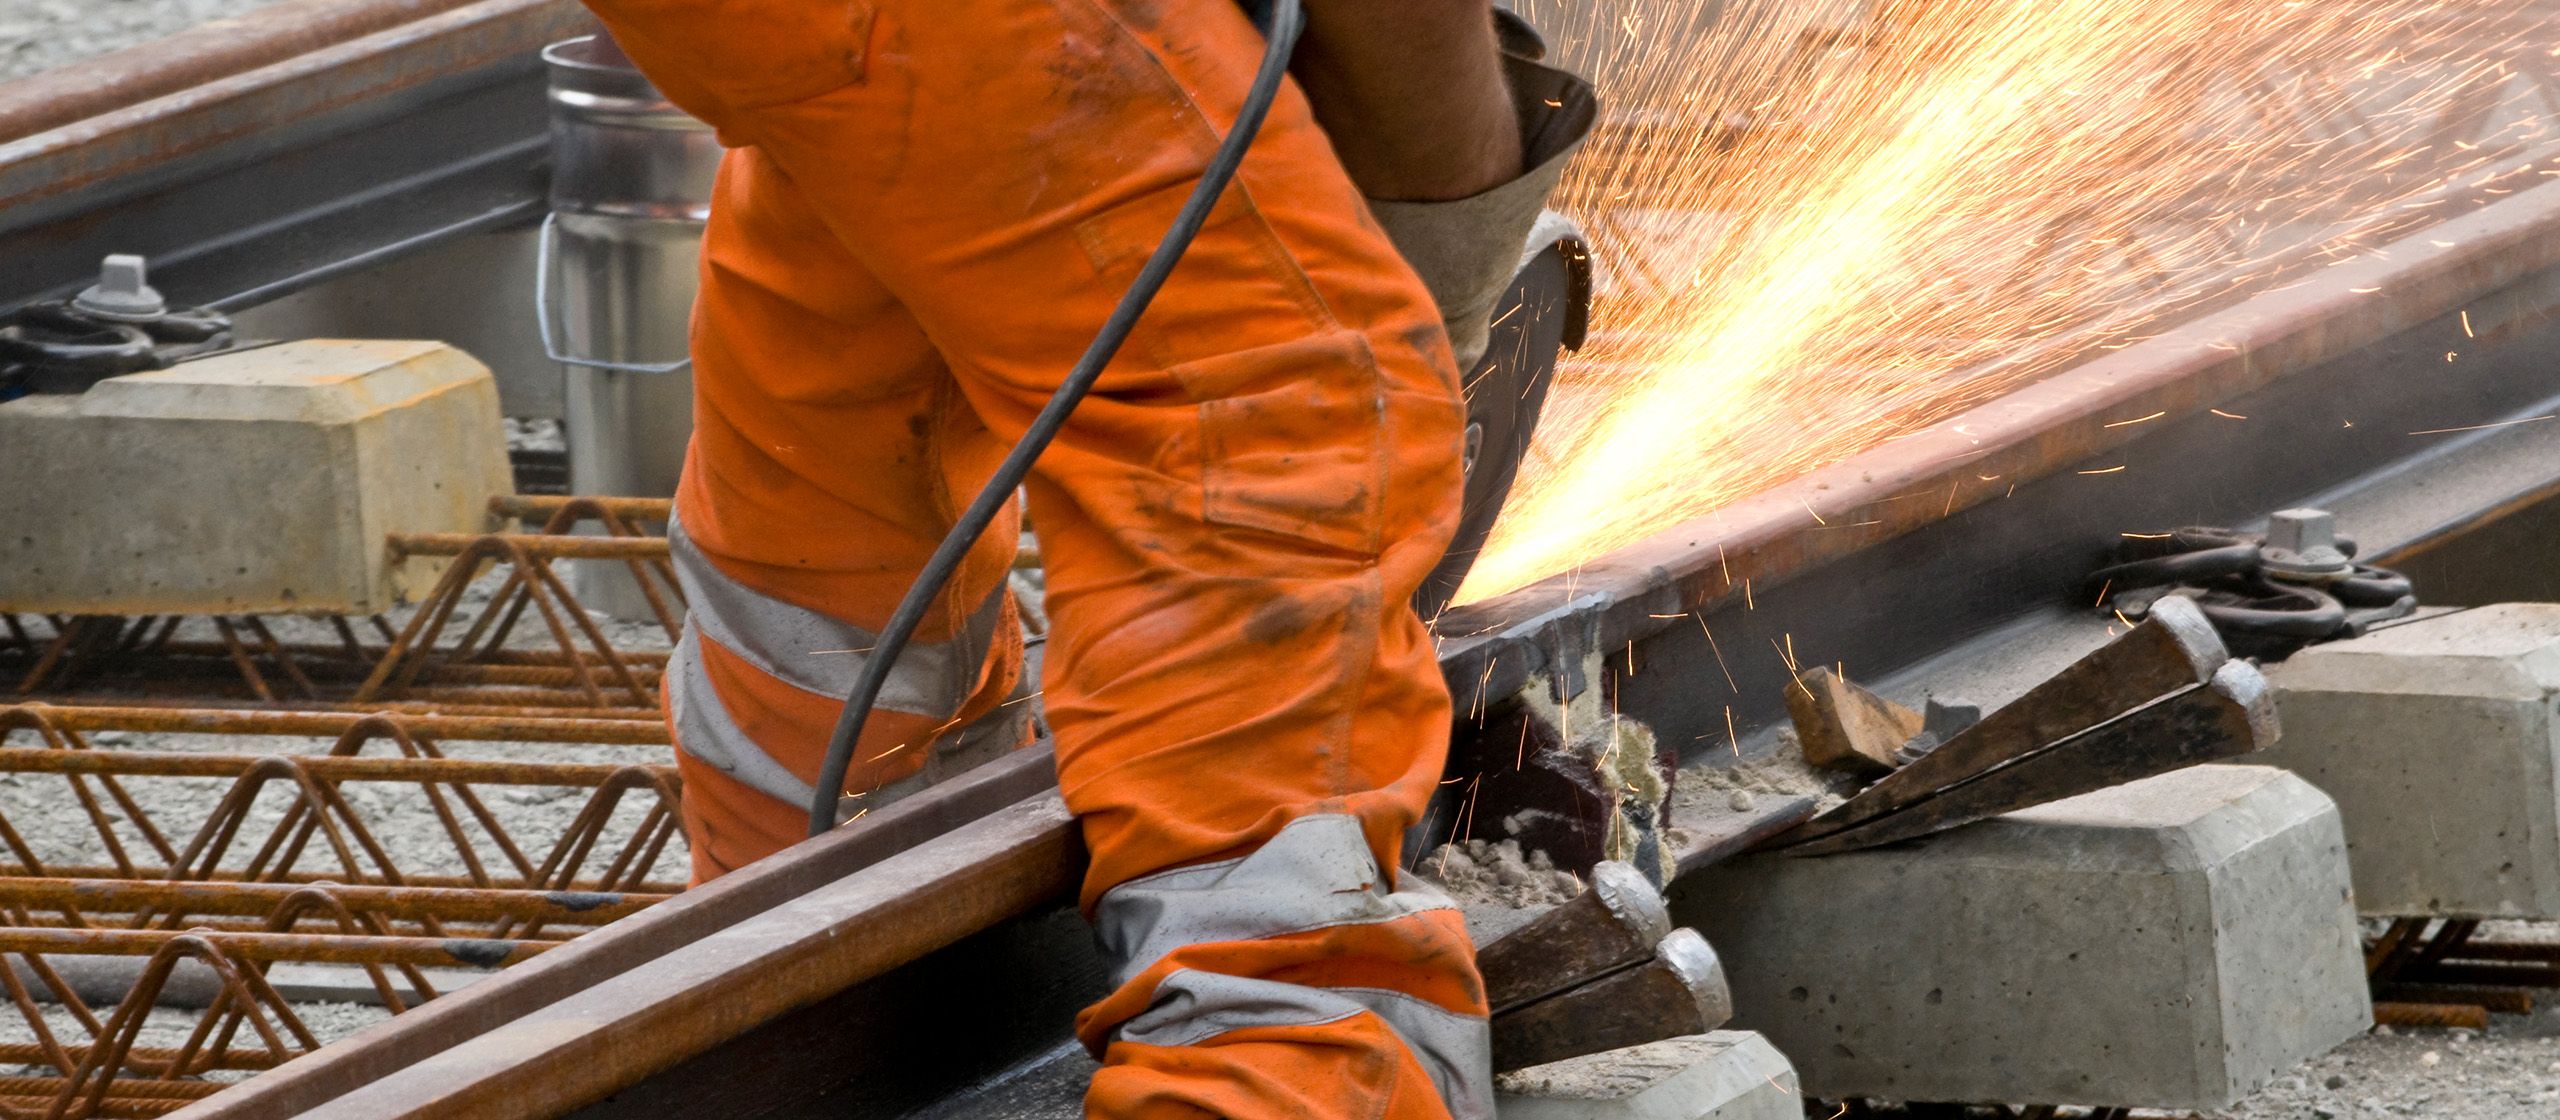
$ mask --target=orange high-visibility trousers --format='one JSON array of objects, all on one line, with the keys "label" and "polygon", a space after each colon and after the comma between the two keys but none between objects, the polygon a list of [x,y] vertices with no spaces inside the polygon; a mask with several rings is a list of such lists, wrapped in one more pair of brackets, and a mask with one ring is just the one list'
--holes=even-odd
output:
[{"label": "orange high-visibility trousers", "polygon": [[[1117,989],[1078,1024],[1105,1063],[1087,1098],[1094,1117],[1490,1117],[1483,994],[1455,908],[1394,875],[1395,853],[1441,773],[1449,711],[1429,638],[1406,602],[1447,542],[1459,502],[1462,410],[1453,361],[1431,300],[1376,226],[1299,94],[1289,90],[1181,267],[1025,488],[1044,551],[1052,626],[1042,684],[1066,802],[1080,816],[1093,860],[1082,900],[1119,969]],[[732,869],[796,840],[828,730],[870,640],[945,529],[1081,352],[1165,231],[1237,111],[1263,41],[1231,0],[590,0],[644,71],[729,143],[706,243],[694,343],[698,412],[674,536],[694,615],[667,677],[700,876]],[[1015,527],[1001,524],[980,544],[896,673],[860,749],[845,813],[952,749],[965,756],[1018,743],[1018,643],[1004,587]]]}]

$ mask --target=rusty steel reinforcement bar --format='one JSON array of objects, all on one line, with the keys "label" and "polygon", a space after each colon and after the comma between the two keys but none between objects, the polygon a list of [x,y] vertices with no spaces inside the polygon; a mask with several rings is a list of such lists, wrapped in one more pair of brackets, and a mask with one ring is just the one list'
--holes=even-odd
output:
[{"label": "rusty steel reinforcement bar", "polygon": [[669,542],[663,538],[594,537],[561,535],[512,534],[495,536],[457,533],[390,534],[389,544],[394,556],[458,557],[477,552],[501,550],[542,559],[639,560],[663,559],[669,556]]},{"label": "rusty steel reinforcement bar", "polygon": [[[2541,322],[2560,301],[2542,275],[2560,266],[2560,183],[2549,183],[2496,202],[2292,286],[2197,319],[2029,385],[1915,436],[1899,439],[1505,596],[1453,609],[1441,620],[1443,668],[1462,710],[1478,711],[1548,669],[1578,676],[1574,661],[1678,629],[1696,632],[1701,618],[1803,575],[2000,502],[2041,481],[2067,479],[2077,466],[2160,439],[2176,422],[2123,423],[2158,413],[2185,420],[2211,408],[2266,419],[2232,404],[2263,398],[2300,408],[2300,400],[2354,400],[2298,384],[2301,376],[2415,332],[2440,332],[2469,310],[2456,340],[2484,351]],[[2520,376],[2467,393],[2462,389],[2502,373],[2487,361],[2447,366],[2440,346],[2433,351],[2447,400],[2485,399],[2517,407],[2560,391],[2547,377]],[[2421,450],[2402,436],[2398,447],[2341,449],[2340,474]],[[2184,500],[2209,479],[2154,477],[2172,498]],[[2274,423],[2244,432],[2235,425],[2219,438],[2233,444],[2274,436]],[[2140,525],[2109,523],[2092,541]],[[2273,471],[2287,485],[2301,471]],[[2305,457],[2331,450],[2303,446]]]},{"label": "rusty steel reinforcement bar", "polygon": [[[675,896],[669,893],[557,891],[327,883],[323,891],[350,909],[391,918],[453,920],[548,919],[594,926],[628,917]],[[266,916],[312,886],[301,883],[107,880],[58,877],[0,877],[0,905],[30,910],[75,909],[84,912],[132,913],[146,910],[229,916]]]},{"label": "rusty steel reinforcement bar", "polygon": [[535,495],[517,494],[492,497],[490,504],[491,512],[497,516],[525,519],[547,519],[570,511],[593,510],[631,521],[664,521],[672,516],[673,499],[599,496]]},{"label": "rusty steel reinforcement bar", "polygon": [[0,954],[70,954],[147,956],[161,951],[177,938],[199,936],[214,940],[232,957],[242,960],[490,968],[517,963],[558,947],[559,942],[488,939],[265,932],[192,933],[185,931],[39,928],[0,928]]},{"label": "rusty steel reinforcement bar", "polygon": [[554,717],[508,717],[409,712],[324,712],[129,706],[90,707],[30,702],[0,707],[0,728],[48,726],[73,733],[108,731],[333,737],[359,733],[371,728],[395,729],[437,740],[557,743],[587,745],[668,746],[671,742],[665,724],[653,712],[648,720]]},{"label": "rusty steel reinforcement bar", "polygon": [[237,16],[219,19],[152,41],[0,84],[0,143],[174,93],[464,5],[475,0],[280,0]]},{"label": "rusty steel reinforcement bar", "polygon": [[[0,748],[0,768],[17,787],[32,779],[66,783],[68,796],[22,789],[0,815],[0,893],[0,985],[37,1044],[10,1047],[0,1058],[52,1074],[0,1092],[0,1109],[74,1118],[159,1115],[220,1087],[194,1078],[216,1069],[271,1069],[319,1046],[289,1000],[361,998],[397,1013],[490,970],[529,960],[674,897],[683,884],[652,877],[677,835],[678,776],[663,762],[567,763],[442,756],[434,730],[462,732],[516,751],[547,731],[591,741],[560,746],[665,748],[662,724],[642,734],[614,721],[210,711],[97,710],[29,704],[0,708],[0,734],[32,732]],[[94,738],[102,732],[135,730],[294,739],[282,754],[135,750]],[[136,1046],[143,1012],[198,1013],[191,1040],[177,1049]],[[490,805],[489,785],[551,787],[518,805],[584,794],[547,814]],[[424,809],[432,817],[386,844],[387,828]],[[267,977],[278,961],[300,970]]]},{"label": "rusty steel reinforcement bar", "polygon": [[[603,920],[572,917],[578,908],[622,908],[681,888],[648,878],[677,835],[680,777],[663,755],[617,763],[555,762],[446,756],[432,734],[437,716],[298,717],[289,713],[181,713],[191,717],[167,722],[25,704],[0,710],[0,773],[60,780],[68,799],[37,798],[55,820],[40,830],[0,810],[0,841],[12,872],[38,880],[103,878],[128,881],[122,889],[207,892],[235,900],[226,913],[259,898],[262,887],[130,881],[249,881],[321,887],[330,907],[395,918],[415,911],[422,923],[473,919],[498,897],[408,895],[396,902],[364,888],[452,887],[483,891],[642,892],[619,899],[561,893],[534,903],[523,922],[584,925]],[[100,730],[140,726],[303,740],[266,753],[135,750],[91,740]],[[582,796],[569,813],[511,820],[484,799],[487,786],[540,787],[530,801]],[[478,721],[469,729],[516,748],[545,721]],[[385,845],[376,832],[419,806],[432,816],[433,826],[409,831],[406,845]],[[29,903],[0,916],[27,925],[31,909],[54,909],[66,924],[81,925],[78,903],[42,908]],[[129,786],[138,780],[162,789],[216,794],[185,801],[136,796]],[[162,919],[187,911],[174,896],[152,905]],[[353,790],[348,784],[407,786],[409,793]],[[266,912],[280,912],[302,894],[290,892]],[[435,912],[436,899],[462,904],[461,911]],[[1,901],[37,888],[0,888]],[[60,826],[86,818],[87,836]],[[228,780],[227,788],[205,791],[203,779]],[[352,894],[332,895],[335,883],[353,883]],[[102,850],[110,866],[92,866]]]},{"label": "rusty steel reinforcement bar", "polygon": [[[103,749],[0,749],[0,772],[169,777],[237,778],[265,769],[286,768],[325,782],[371,782],[456,783],[482,785],[600,785],[635,769],[632,765],[603,763],[549,763],[441,757],[239,754]],[[673,765],[637,767],[652,773],[673,776]]]},{"label": "rusty steel reinforcement bar", "polygon": [[[691,964],[708,959],[743,974],[725,976],[742,1002],[732,1008],[712,991],[709,1009],[657,1032],[616,1036],[621,1044],[588,1063],[580,1091],[604,1092],[749,1028],[762,1017],[812,1000],[858,979],[843,970],[889,969],[944,942],[1009,916],[1000,912],[1071,892],[1082,852],[1061,811],[1043,808],[1055,775],[1046,750],[1020,751],[911,799],[874,811],[853,825],[792,848],[790,856],[764,860],[510,970],[506,977],[444,996],[393,1021],[191,1106],[190,1120],[262,1120],[322,1113],[371,1117],[403,1114],[366,1111],[347,1095],[365,1086],[415,1085],[428,1062],[541,1011],[598,990],[613,994],[603,1020],[648,1012],[659,993],[633,990],[700,979]],[[869,905],[859,917],[891,928],[868,946],[846,936],[862,958],[805,960],[764,973],[742,966],[776,947],[759,939],[781,929],[826,924],[799,901],[831,886],[850,890],[836,901]],[[474,1100],[501,1116],[539,1115],[530,1100],[489,1102],[480,1077],[499,1064],[508,1076],[552,1081],[556,1072],[476,1049],[454,1057],[409,1106],[439,1115],[467,1115],[438,1106]],[[992,862],[1011,869],[965,891],[950,889]],[[973,845],[922,844],[936,837],[954,838],[982,820]],[[731,942],[713,938],[750,922],[756,925]],[[563,1086],[540,1091],[555,1102]]]},{"label": "rusty steel reinforcement bar", "polygon": [[[590,741],[596,744],[629,742],[665,745],[664,712],[657,706],[642,707],[564,708],[558,704],[520,705],[489,703],[488,690],[474,689],[446,693],[433,689],[410,693],[413,698],[364,702],[338,701],[303,701],[290,708],[262,707],[206,707],[213,702],[202,696],[159,697],[117,695],[112,704],[95,706],[122,711],[182,711],[319,716],[477,719],[507,721],[548,719],[565,710],[576,712],[578,720],[629,725],[639,728],[614,739]],[[515,741],[540,741],[540,736],[525,736]],[[652,725],[659,727],[654,735],[646,729]]]},{"label": "rusty steel reinforcement bar", "polygon": [[[267,873],[251,880],[235,869],[220,868],[185,880],[169,878],[162,869],[147,869],[151,877],[137,878],[126,869],[97,865],[65,865],[48,866],[44,875],[31,879],[4,880],[14,882],[42,882],[48,877],[87,883],[121,883],[152,887],[176,883],[190,884],[185,889],[207,884],[223,889],[233,886],[261,889],[281,884],[298,888],[313,887],[335,896],[345,887],[342,873],[315,871],[293,871],[282,874]],[[670,882],[645,884],[633,890],[608,889],[488,886],[462,875],[411,874],[402,876],[398,889],[454,890],[473,894],[487,892],[489,898],[522,895],[555,895],[573,899],[617,896],[627,900],[676,897],[683,884]],[[411,896],[399,906],[416,906],[424,896]],[[476,908],[466,903],[464,911]]]},{"label": "rusty steel reinforcement bar", "polygon": [[[652,514],[663,520],[665,501],[575,497],[531,502],[502,498],[490,502],[494,515],[541,513],[540,531],[472,534],[389,534],[391,555],[453,558],[404,626],[395,631],[386,619],[329,618],[337,641],[283,641],[261,616],[86,616],[32,619],[0,613],[0,674],[15,676],[20,695],[132,702],[137,695],[303,709],[425,704],[497,714],[577,713],[602,717],[655,719],[667,652],[621,649],[550,564],[563,559],[624,562],[670,644],[680,634],[684,604],[665,539],[646,526]],[[484,604],[472,606],[474,581],[493,564],[506,574]],[[508,648],[519,631],[550,639],[550,649]],[[191,620],[207,624],[219,641],[176,637]],[[368,647],[356,629],[368,622],[388,643]],[[607,536],[574,535],[572,529],[586,521],[601,522]]]}]

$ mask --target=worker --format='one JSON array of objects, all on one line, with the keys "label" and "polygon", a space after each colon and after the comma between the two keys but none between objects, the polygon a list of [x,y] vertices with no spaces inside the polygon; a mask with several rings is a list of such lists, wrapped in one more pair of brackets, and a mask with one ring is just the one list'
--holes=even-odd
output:
[{"label": "worker", "polygon": [[[1528,225],[1589,112],[1578,82],[1500,55],[1489,0],[1312,0],[1295,72],[1203,232],[1024,489],[1046,567],[1049,631],[1040,686],[1065,803],[1077,814],[1092,858],[1081,901],[1120,972],[1078,1031],[1103,1061],[1086,1098],[1092,1117],[1490,1117],[1486,1008],[1461,914],[1395,868],[1400,843],[1440,779],[1451,710],[1428,635],[1407,602],[1451,536],[1460,498],[1463,412],[1452,333],[1481,352],[1485,313],[1517,267]],[[697,881],[731,871],[800,839],[826,740],[867,649],[918,569],[1128,288],[1237,114],[1265,44],[1237,0],[588,0],[640,69],[730,146],[714,191],[693,330],[696,423],[669,537],[692,614],[666,675]],[[861,740],[839,816],[848,819],[1031,740],[1022,642],[1008,585],[1019,521],[986,534],[900,660]],[[1379,222],[1425,230],[1404,260]]]}]

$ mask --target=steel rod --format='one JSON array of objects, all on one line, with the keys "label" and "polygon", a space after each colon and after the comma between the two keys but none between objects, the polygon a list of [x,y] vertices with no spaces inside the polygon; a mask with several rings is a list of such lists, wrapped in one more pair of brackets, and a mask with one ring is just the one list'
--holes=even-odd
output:
[{"label": "steel rod", "polygon": [[653,712],[651,721],[546,715],[517,717],[407,713],[352,713],[132,706],[80,706],[28,703],[0,707],[0,728],[46,725],[77,732],[113,731],[333,737],[373,728],[448,741],[521,741],[589,745],[666,745],[671,742],[662,719]]}]

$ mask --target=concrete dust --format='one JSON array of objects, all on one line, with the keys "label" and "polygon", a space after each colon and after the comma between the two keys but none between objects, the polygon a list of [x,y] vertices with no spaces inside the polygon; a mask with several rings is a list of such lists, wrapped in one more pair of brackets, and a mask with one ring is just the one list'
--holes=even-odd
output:
[{"label": "concrete dust", "polygon": [[1580,878],[1557,868],[1544,850],[1524,853],[1518,841],[1474,839],[1446,845],[1425,857],[1420,867],[1463,905],[1492,905],[1515,909],[1550,906],[1572,899],[1584,888]]},{"label": "concrete dust", "polygon": [[1457,901],[1468,922],[1471,937],[1478,946],[1487,945],[1553,907],[1577,896],[1585,888],[1581,878],[1556,867],[1546,851],[1523,851],[1518,841],[1473,839],[1444,845],[1425,856],[1411,873],[1442,889]]},{"label": "concrete dust", "polygon": [[1808,796],[1816,799],[1818,811],[1829,810],[1868,784],[1858,776],[1817,768],[1806,761],[1793,730],[1781,727],[1767,746],[1751,754],[1706,752],[1700,760],[1681,769],[1674,784],[1671,819],[1676,824],[1719,813],[1750,812],[1761,795]]}]

